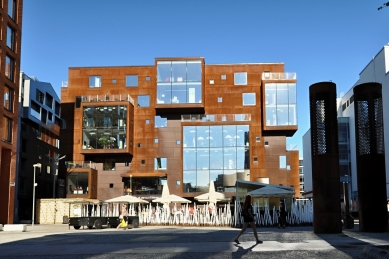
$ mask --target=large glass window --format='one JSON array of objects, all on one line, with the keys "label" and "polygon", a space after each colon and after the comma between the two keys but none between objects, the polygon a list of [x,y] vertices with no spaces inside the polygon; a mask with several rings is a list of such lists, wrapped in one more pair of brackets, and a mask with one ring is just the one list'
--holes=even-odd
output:
[{"label": "large glass window", "polygon": [[249,180],[249,170],[250,166],[249,155],[249,125],[221,125],[219,126],[183,126],[183,184],[184,192],[199,192],[208,191],[210,179],[214,181],[216,188],[220,191],[234,191],[236,179]]},{"label": "large glass window", "polygon": [[141,195],[160,194],[162,193],[162,189],[163,185],[167,180],[166,177],[139,177],[141,178],[135,177],[131,177],[133,178],[125,178],[123,179],[124,183],[124,187],[127,188],[132,187],[132,194],[137,196]]},{"label": "large glass window", "polygon": [[12,110],[13,100],[13,90],[10,88],[6,86],[4,88],[4,100],[3,107],[8,110]]},{"label": "large glass window", "polygon": [[67,175],[67,194],[87,194],[88,192],[88,173],[84,173],[72,172]]},{"label": "large glass window", "polygon": [[138,85],[138,75],[126,75],[126,87],[137,87]]},{"label": "large glass window", "polygon": [[297,125],[297,112],[296,83],[270,83],[265,86],[266,118],[266,125],[270,126]]},{"label": "large glass window", "polygon": [[13,81],[14,77],[14,61],[11,57],[7,56],[6,57],[5,72],[5,76],[12,81]]},{"label": "large glass window", "polygon": [[202,103],[202,94],[201,90],[202,78],[201,60],[197,61],[157,61],[157,104],[177,104],[198,103]]},{"label": "large glass window", "polygon": [[247,85],[247,72],[236,72],[238,73],[234,73],[234,84],[237,85]]},{"label": "large glass window", "polygon": [[83,106],[83,128],[82,132],[83,136],[82,149],[125,149],[127,145],[126,136],[127,128],[127,106],[121,105],[117,106]]},{"label": "large glass window", "polygon": [[15,41],[15,32],[12,28],[8,26],[7,29],[7,39],[6,43],[9,48],[14,51]]},{"label": "large glass window", "polygon": [[3,134],[2,139],[8,142],[11,142],[12,138],[12,120],[10,118],[3,116]]},{"label": "large glass window", "polygon": [[155,128],[166,127],[167,127],[167,118],[166,118],[159,116],[155,116]]},{"label": "large glass window", "polygon": [[101,86],[101,76],[90,76],[89,79],[89,87],[92,88],[100,88]]},{"label": "large glass window", "polygon": [[148,95],[139,95],[138,98],[138,107],[149,107],[150,105],[150,96]]}]

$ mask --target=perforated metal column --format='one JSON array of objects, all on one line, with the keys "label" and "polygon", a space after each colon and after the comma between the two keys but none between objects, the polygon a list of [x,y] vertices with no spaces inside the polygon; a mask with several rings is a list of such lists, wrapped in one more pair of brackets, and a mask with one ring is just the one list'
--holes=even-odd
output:
[{"label": "perforated metal column", "polygon": [[359,213],[359,227],[360,231],[371,232],[382,232],[387,230],[388,220],[387,216],[386,193],[385,158],[384,149],[383,110],[382,105],[382,88],[381,84],[372,82],[373,83],[365,83],[354,87],[354,102],[357,156],[356,154],[357,166],[357,179],[358,191]]},{"label": "perforated metal column", "polygon": [[311,134],[312,174],[314,213],[314,220],[313,224],[315,233],[339,233],[342,231],[341,218],[340,190],[339,162],[338,145],[338,133],[336,103],[336,84],[329,82],[320,82],[310,86],[310,112]]}]

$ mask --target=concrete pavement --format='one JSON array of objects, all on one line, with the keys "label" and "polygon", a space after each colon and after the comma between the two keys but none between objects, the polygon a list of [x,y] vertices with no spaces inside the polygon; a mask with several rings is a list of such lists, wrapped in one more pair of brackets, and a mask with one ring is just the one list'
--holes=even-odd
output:
[{"label": "concrete pavement", "polygon": [[272,228],[258,228],[259,238],[265,242],[261,244],[255,244],[252,229],[248,228],[239,240],[241,244],[237,245],[232,241],[240,230],[236,228],[152,226],[143,226],[137,229],[121,230],[104,228],[100,229],[68,229],[68,225],[29,225],[26,232],[0,232],[0,258],[137,258],[257,258],[272,258],[276,256],[284,258],[367,258],[362,253],[364,248],[371,246],[383,250],[387,250],[389,246],[389,233],[366,233],[358,231],[358,225],[352,230],[346,230],[338,234],[313,234],[313,226],[299,227],[292,227],[284,229]]}]

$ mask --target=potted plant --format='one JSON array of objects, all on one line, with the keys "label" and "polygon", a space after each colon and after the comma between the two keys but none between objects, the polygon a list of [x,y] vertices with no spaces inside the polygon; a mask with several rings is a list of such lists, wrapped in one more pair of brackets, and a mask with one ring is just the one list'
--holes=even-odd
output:
[{"label": "potted plant", "polygon": [[98,139],[98,143],[103,146],[104,149],[109,148],[111,147],[113,143],[116,139],[113,137],[108,136],[104,135],[103,135]]}]

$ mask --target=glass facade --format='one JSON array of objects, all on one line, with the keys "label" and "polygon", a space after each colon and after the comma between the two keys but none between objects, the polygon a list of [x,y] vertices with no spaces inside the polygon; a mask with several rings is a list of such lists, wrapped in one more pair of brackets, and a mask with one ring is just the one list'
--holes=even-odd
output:
[{"label": "glass facade", "polygon": [[83,106],[83,129],[82,127],[83,142],[82,149],[125,149],[127,144],[126,142],[127,106],[123,105],[117,106]]},{"label": "glass facade", "polygon": [[87,194],[88,192],[88,173],[82,173],[72,172],[68,174],[67,179],[67,194]]},{"label": "glass facade", "polygon": [[296,87],[296,83],[269,83],[265,85],[266,107],[266,126],[278,126],[293,125],[297,125],[297,106]]},{"label": "glass facade", "polygon": [[183,184],[184,192],[207,192],[209,188],[210,179],[214,181],[217,191],[235,191],[235,179],[248,180],[250,172],[249,125],[221,125],[219,126],[183,126]]},{"label": "glass facade", "polygon": [[198,103],[202,103],[202,75],[201,60],[196,61],[157,61],[157,104],[177,104]]}]

